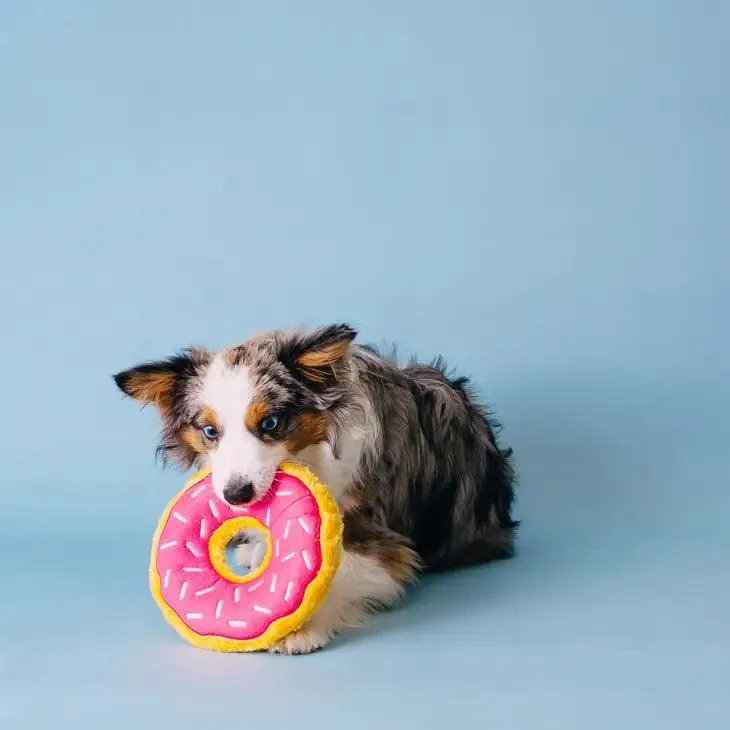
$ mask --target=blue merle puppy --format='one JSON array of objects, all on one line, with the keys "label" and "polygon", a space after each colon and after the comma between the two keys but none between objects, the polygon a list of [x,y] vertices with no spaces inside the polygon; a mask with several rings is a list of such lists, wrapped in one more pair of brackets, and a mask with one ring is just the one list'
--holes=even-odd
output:
[{"label": "blue merle puppy", "polygon": [[[138,365],[115,376],[119,389],[136,400],[157,406],[162,420],[161,454],[185,467],[210,465],[216,494],[234,506],[259,500],[268,489],[278,465],[289,458],[306,464],[326,483],[341,507],[345,526],[343,559],[325,603],[303,628],[282,640],[273,650],[284,653],[307,653],[321,648],[336,634],[361,624],[371,611],[394,605],[422,571],[439,571],[511,556],[517,524],[512,517],[514,477],[510,450],[499,447],[496,424],[472,395],[466,378],[450,377],[440,362],[402,366],[373,347],[355,344],[356,331],[342,323],[311,331],[270,331],[216,353],[194,348],[162,361]],[[238,561],[245,566],[251,557],[252,545],[241,544]]]}]

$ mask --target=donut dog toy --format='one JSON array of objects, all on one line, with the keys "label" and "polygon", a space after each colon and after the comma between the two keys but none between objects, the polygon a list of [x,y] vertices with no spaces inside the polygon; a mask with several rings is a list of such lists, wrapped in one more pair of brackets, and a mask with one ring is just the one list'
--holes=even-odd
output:
[{"label": "donut dog toy", "polygon": [[[287,463],[280,465],[269,491],[260,501],[244,506],[232,506],[217,497],[213,490],[210,470],[198,471],[164,510],[153,538],[150,569],[150,591],[165,618],[181,636],[196,647],[225,652],[243,652],[265,650],[303,625],[323,602],[340,562],[343,526],[339,510],[324,484],[303,465]],[[266,551],[262,561],[246,575],[238,575],[226,561],[226,550],[232,538],[246,529],[254,529],[265,536]]]}]

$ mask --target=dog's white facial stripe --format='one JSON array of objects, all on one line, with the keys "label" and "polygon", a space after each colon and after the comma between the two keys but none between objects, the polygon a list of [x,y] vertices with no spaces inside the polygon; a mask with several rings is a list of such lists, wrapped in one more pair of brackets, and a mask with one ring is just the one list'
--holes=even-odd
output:
[{"label": "dog's white facial stripe", "polygon": [[285,446],[277,444],[264,444],[246,428],[245,422],[247,411],[254,398],[255,384],[247,367],[243,365],[231,366],[222,352],[215,356],[204,378],[200,394],[201,404],[214,410],[220,426],[221,436],[209,455],[212,471],[214,492],[223,499],[223,490],[232,476],[239,476],[253,483],[255,493],[259,497],[269,488],[277,466],[286,456]]}]

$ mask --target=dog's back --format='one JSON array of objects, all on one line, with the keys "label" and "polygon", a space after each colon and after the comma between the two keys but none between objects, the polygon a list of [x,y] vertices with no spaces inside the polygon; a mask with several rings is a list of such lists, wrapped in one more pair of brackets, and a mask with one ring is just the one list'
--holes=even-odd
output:
[{"label": "dog's back", "polygon": [[382,357],[372,348],[356,348],[352,353],[360,381],[373,405],[381,435],[371,448],[376,452],[365,455],[359,481],[362,509],[372,512],[372,518],[382,520],[388,528],[408,538],[427,567],[436,570],[506,557],[512,553],[516,523],[510,515],[514,496],[511,450],[500,450],[496,434],[497,425],[474,399],[466,378],[451,378],[440,360],[431,365],[414,363],[402,368],[390,359]]}]

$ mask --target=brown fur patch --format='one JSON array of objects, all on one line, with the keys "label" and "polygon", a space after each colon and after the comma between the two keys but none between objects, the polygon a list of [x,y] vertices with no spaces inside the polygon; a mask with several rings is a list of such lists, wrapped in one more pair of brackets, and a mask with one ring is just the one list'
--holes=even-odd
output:
[{"label": "brown fur patch", "polygon": [[257,427],[260,422],[269,412],[271,406],[269,402],[265,400],[258,400],[251,403],[248,408],[244,419],[246,428],[253,432]]},{"label": "brown fur patch", "polygon": [[320,368],[333,365],[341,359],[347,351],[350,344],[350,340],[343,340],[328,344],[318,349],[308,351],[301,355],[297,360],[298,364],[304,367]]},{"label": "brown fur patch", "polygon": [[414,583],[422,567],[422,562],[406,538],[372,521],[369,516],[358,510],[349,510],[344,513],[344,523],[343,544],[347,550],[372,558],[384,567],[395,581],[400,584]]},{"label": "brown fur patch", "polygon": [[318,369],[314,368],[300,367],[299,371],[305,378],[314,383],[325,383],[333,371],[331,367]]},{"label": "brown fur patch", "polygon": [[186,426],[179,433],[180,440],[188,447],[197,453],[201,454],[206,453],[207,450],[201,438],[198,430],[191,426]]},{"label": "brown fur patch", "polygon": [[327,414],[323,412],[304,412],[298,418],[293,432],[285,442],[289,451],[295,454],[307,447],[327,440],[327,436],[329,421]]},{"label": "brown fur patch", "polygon": [[201,412],[200,419],[203,425],[209,425],[213,426],[220,431],[220,426],[218,418],[216,413],[214,409],[206,405]]},{"label": "brown fur patch", "polygon": [[169,372],[159,372],[157,373],[132,373],[126,385],[127,392],[134,398],[145,403],[155,404],[164,414],[172,407],[172,392],[176,379],[175,373]]}]

